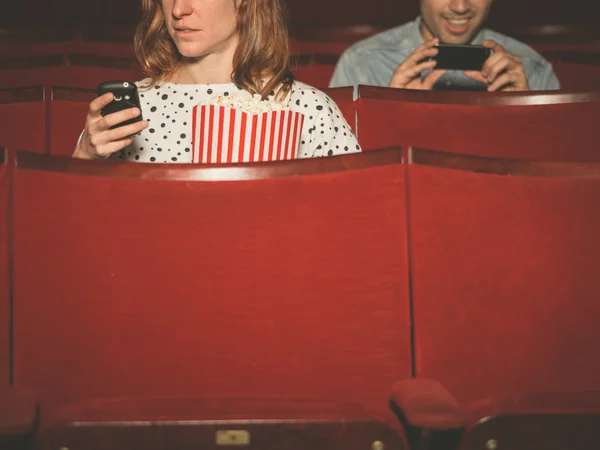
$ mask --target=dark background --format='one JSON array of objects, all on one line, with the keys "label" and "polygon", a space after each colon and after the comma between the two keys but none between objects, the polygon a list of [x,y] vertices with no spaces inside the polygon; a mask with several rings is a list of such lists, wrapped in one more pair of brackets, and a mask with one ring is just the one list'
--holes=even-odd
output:
[{"label": "dark background", "polygon": [[[84,26],[121,27],[135,24],[138,19],[140,0],[4,0],[0,20],[0,26],[36,26],[59,27],[68,26],[79,27]],[[335,25],[368,24],[390,26],[400,24],[414,18],[418,11],[418,0],[287,0],[292,25]],[[528,25],[552,24],[567,25],[596,25],[600,27],[600,0],[495,0],[488,24],[499,30]]]}]

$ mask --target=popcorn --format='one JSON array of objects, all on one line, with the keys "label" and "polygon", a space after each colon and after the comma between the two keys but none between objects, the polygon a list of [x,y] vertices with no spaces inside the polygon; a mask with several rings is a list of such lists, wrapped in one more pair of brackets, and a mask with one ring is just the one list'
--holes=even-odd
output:
[{"label": "popcorn", "polygon": [[252,94],[246,91],[241,91],[235,95],[216,95],[204,104],[209,105],[223,106],[252,114],[257,114],[270,111],[276,111],[289,110],[289,108],[273,98],[273,96],[269,96],[266,100],[262,100],[260,94]]},{"label": "popcorn", "polygon": [[285,104],[276,100],[270,96],[267,100],[262,100],[259,94],[252,95],[244,90],[232,95],[216,95],[204,104],[194,106],[192,113],[192,146],[193,150],[192,161],[198,163],[221,163],[271,161],[295,158],[300,144],[304,115],[293,111]]}]

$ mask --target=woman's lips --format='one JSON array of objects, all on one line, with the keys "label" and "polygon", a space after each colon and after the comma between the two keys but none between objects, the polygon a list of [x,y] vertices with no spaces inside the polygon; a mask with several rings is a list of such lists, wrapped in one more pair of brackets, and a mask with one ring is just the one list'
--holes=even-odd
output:
[{"label": "woman's lips", "polygon": [[184,28],[186,29],[175,29],[175,31],[178,35],[187,36],[185,35],[190,35],[199,31],[200,30]]}]

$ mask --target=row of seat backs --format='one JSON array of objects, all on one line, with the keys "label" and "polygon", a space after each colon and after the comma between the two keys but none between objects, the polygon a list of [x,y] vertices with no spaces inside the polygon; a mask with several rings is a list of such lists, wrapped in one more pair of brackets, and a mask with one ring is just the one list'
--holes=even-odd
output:
[{"label": "row of seat backs", "polygon": [[[475,155],[527,159],[577,161],[592,161],[600,159],[600,150],[596,120],[600,113],[600,92],[548,93],[480,93],[433,92],[359,86],[357,99],[353,100],[353,88],[334,88],[324,90],[339,106],[346,120],[357,134],[359,142],[364,150],[394,146],[431,148]],[[70,155],[84,126],[89,103],[95,96],[94,91],[55,87],[34,87],[0,91],[0,145],[23,150]]]},{"label": "row of seat backs", "polygon": [[35,390],[50,413],[69,401],[116,396],[313,397],[354,402],[382,416],[387,410],[386,400],[393,381],[412,376],[439,379],[462,403],[555,390],[599,389],[600,364],[596,356],[600,338],[596,324],[600,283],[595,275],[599,252],[600,164],[537,162],[475,157],[412,149],[408,164],[402,163],[401,149],[387,149],[342,157],[223,167],[98,163],[41,155],[19,155],[14,173],[11,234],[12,260],[12,374],[15,386]]},{"label": "row of seat backs", "polygon": [[[40,84],[66,86],[77,88],[94,89],[103,81],[116,79],[137,80],[145,77],[134,59],[129,57],[110,55],[97,55],[93,53],[105,53],[110,50],[92,48],[89,53],[54,53],[47,55],[32,56],[4,59],[0,58],[0,86],[4,88],[30,86]],[[313,53],[307,48],[300,52],[295,53],[290,62],[290,67],[296,79],[319,88],[327,88],[337,60],[337,56]]]},{"label": "row of seat backs", "polygon": [[[13,37],[7,34],[2,41],[1,57],[35,56],[57,51],[93,54],[100,56],[116,56],[133,57],[133,49],[134,29],[103,28],[95,30],[87,29],[74,31],[66,30],[13,30]],[[506,34],[526,43],[541,53],[552,55],[555,51],[570,52],[585,52],[600,50],[600,36],[594,27],[540,26],[506,30]],[[339,55],[355,42],[365,39],[389,28],[376,25],[358,24],[354,25],[333,27],[329,26],[294,27],[290,32],[290,40],[293,54],[303,51],[307,46],[319,53]]]},{"label": "row of seat backs", "polygon": [[600,91],[580,92],[515,92],[511,93],[463,92],[436,92],[359,86],[357,104],[357,135],[363,149],[381,148],[393,145],[440,149],[465,154],[523,159],[578,161],[600,161],[600,144],[598,140],[596,117],[600,116]]},{"label": "row of seat backs", "polygon": [[[96,97],[95,91],[83,89],[37,86],[33,87],[4,90],[0,90],[0,144],[9,148],[60,155],[71,155],[84,128],[90,102]],[[335,88],[324,90],[339,106],[350,126],[355,130],[355,109],[352,89]]]},{"label": "row of seat backs", "polygon": [[[7,48],[0,52],[0,86],[5,87],[25,86],[39,84],[58,85],[82,88],[95,88],[103,79],[140,79],[143,75],[135,60],[131,43],[119,42],[92,42],[69,41],[65,42],[52,42],[34,46],[30,44],[19,45],[13,49]],[[600,70],[600,44],[589,43],[577,50],[548,46],[544,48],[544,56],[553,63],[554,69],[560,81],[563,90],[600,88],[598,77]],[[293,40],[290,65],[298,80],[305,82],[318,88],[327,88],[339,57],[349,44],[336,41],[297,41]]]}]

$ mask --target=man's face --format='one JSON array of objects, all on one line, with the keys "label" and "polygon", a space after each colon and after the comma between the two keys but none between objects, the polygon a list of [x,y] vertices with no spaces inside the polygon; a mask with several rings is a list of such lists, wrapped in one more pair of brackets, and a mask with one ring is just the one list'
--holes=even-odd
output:
[{"label": "man's face", "polygon": [[420,0],[421,4],[421,14],[423,21],[421,32],[425,40],[427,40],[433,37],[438,37],[442,43],[451,44],[468,44],[478,32],[487,16],[493,0]]}]

